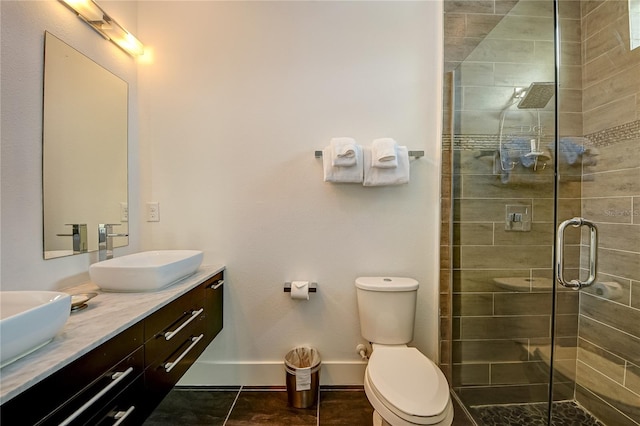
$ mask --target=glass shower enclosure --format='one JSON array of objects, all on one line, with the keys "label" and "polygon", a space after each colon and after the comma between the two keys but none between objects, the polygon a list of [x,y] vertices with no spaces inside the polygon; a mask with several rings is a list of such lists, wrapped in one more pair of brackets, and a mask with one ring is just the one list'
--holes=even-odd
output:
[{"label": "glass shower enclosure", "polygon": [[440,362],[458,399],[477,425],[579,424],[583,425],[640,426],[640,95],[639,0],[445,0],[445,77],[442,190]]}]

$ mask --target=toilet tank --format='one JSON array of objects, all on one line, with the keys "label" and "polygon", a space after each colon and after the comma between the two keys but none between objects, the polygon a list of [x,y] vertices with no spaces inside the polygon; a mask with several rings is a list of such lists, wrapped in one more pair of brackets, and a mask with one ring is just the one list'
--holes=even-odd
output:
[{"label": "toilet tank", "polygon": [[392,277],[358,277],[355,282],[357,295],[357,301],[360,321],[361,335],[370,342],[382,344],[405,344],[410,342],[413,337],[418,282],[412,278]]}]

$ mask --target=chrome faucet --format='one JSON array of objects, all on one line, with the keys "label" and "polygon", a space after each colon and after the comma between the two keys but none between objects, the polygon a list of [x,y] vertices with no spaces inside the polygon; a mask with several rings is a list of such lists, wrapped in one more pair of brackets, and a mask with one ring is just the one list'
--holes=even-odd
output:
[{"label": "chrome faucet", "polygon": [[72,237],[72,247],[74,253],[84,253],[88,251],[87,236],[87,224],[64,224],[67,226],[72,226],[72,234],[55,234],[58,236],[68,236]]},{"label": "chrome faucet", "polygon": [[121,234],[113,234],[113,226],[118,226],[121,224],[98,224],[98,260],[101,261],[111,259],[113,258],[113,237],[125,237],[129,235],[125,233]]}]

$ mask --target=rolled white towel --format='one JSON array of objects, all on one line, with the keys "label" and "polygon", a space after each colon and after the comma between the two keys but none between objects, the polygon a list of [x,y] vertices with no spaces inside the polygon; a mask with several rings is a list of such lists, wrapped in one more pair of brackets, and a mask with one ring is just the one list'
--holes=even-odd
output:
[{"label": "rolled white towel", "polygon": [[398,167],[394,168],[387,168],[373,167],[372,154],[371,149],[367,148],[363,148],[364,175],[363,186],[380,186],[405,184],[409,182],[410,174],[410,166],[407,146],[397,146],[397,152]]},{"label": "rolled white towel", "polygon": [[356,144],[355,153],[355,166],[349,166],[345,167],[341,166],[332,166],[332,162],[331,158],[332,150],[331,146],[328,146],[323,149],[323,162],[324,182],[340,183],[363,183],[363,155],[362,148]]},{"label": "rolled white towel", "polygon": [[330,143],[331,151],[331,162],[332,166],[336,167],[338,166],[343,167],[356,166],[356,151],[357,145],[355,139],[348,137],[337,137],[331,139]]},{"label": "rolled white towel", "polygon": [[373,140],[371,147],[372,157],[372,166],[380,168],[394,168],[398,166],[397,151],[397,144],[395,140],[391,138],[381,138]]}]

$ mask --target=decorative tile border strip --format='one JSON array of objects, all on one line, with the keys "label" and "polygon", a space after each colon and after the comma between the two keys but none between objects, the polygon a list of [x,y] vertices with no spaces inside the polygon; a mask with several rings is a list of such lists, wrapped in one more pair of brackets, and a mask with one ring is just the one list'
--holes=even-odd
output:
[{"label": "decorative tile border strip", "polygon": [[[455,135],[453,142],[453,150],[472,150],[495,151],[499,150],[499,135],[475,134],[469,134],[467,135]],[[442,138],[442,149],[446,150],[451,149],[451,135],[445,133]],[[553,138],[547,137],[543,137],[541,141],[542,146],[546,146],[553,141]]]},{"label": "decorative tile border strip", "polygon": [[614,127],[598,132],[593,133],[585,136],[589,141],[591,146],[598,147],[604,147],[631,140],[640,140],[640,120],[636,120],[619,126]]},{"label": "decorative tile border strip", "polygon": [[[586,141],[585,145],[596,147],[605,147],[632,140],[640,140],[640,119],[629,123],[586,135],[585,136]],[[468,134],[466,135],[454,135],[453,146],[453,150],[497,150],[499,143],[499,135],[475,134]],[[451,149],[451,134],[443,134],[442,139],[442,149],[446,150]],[[552,142],[554,138],[548,137],[542,138],[542,144],[545,146]]]}]

